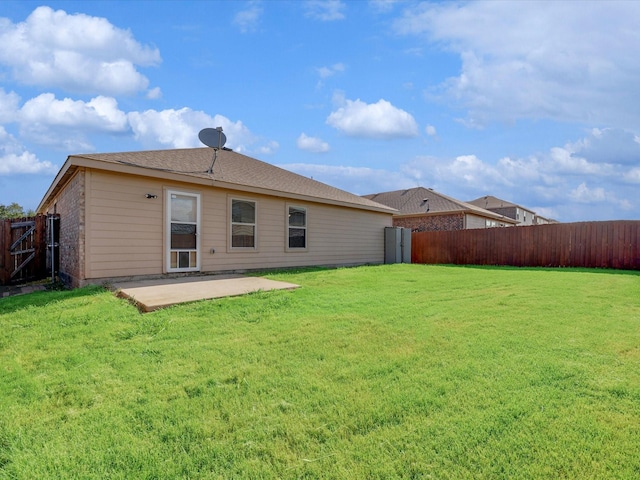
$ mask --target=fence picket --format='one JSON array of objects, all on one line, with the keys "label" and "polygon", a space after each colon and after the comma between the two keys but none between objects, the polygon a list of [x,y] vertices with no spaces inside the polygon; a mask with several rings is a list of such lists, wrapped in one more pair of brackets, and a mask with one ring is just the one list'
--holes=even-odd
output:
[{"label": "fence picket", "polygon": [[47,274],[47,215],[39,215],[35,217],[16,219],[0,219],[0,285],[5,285],[14,282],[21,282],[46,278]]},{"label": "fence picket", "polygon": [[640,221],[604,221],[517,227],[437,232],[414,232],[412,236],[412,262],[417,263],[440,264],[463,264],[490,265],[577,267],[631,269],[640,269]]}]

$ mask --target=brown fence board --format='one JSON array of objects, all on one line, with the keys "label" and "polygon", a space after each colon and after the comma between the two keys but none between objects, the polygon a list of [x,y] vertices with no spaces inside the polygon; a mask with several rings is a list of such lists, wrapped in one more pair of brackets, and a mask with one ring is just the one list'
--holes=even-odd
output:
[{"label": "brown fence board", "polygon": [[9,282],[10,276],[11,257],[9,247],[12,242],[10,221],[6,220],[0,220],[0,247],[3,247],[0,251],[0,284],[6,284]]},{"label": "brown fence board", "polygon": [[417,263],[440,264],[460,264],[556,267],[579,267],[629,269],[640,270],[640,221],[607,221],[605,222],[587,222],[518,227],[438,232],[415,232],[412,236],[412,262]]},{"label": "brown fence board", "polygon": [[624,242],[623,253],[621,259],[622,263],[629,263],[632,259],[631,247],[632,243],[632,225],[628,223],[624,225]]},{"label": "brown fence board", "polygon": [[[35,217],[16,219],[0,219],[0,285],[44,278],[47,276],[47,215],[39,215]],[[30,234],[26,235],[29,222],[35,222],[35,230]],[[24,266],[22,270],[12,277],[15,267]],[[12,255],[11,248],[15,244],[15,250]]]},{"label": "brown fence board", "polygon": [[640,242],[640,224],[636,224],[632,225],[631,244],[632,254],[631,262],[635,262],[635,268],[640,270],[640,248],[637,243]]},{"label": "brown fence board", "polygon": [[4,245],[6,245],[5,234],[5,222],[0,219],[0,247],[3,247],[0,251],[0,285],[4,285],[5,281],[4,276],[6,259],[5,261],[5,252]]}]

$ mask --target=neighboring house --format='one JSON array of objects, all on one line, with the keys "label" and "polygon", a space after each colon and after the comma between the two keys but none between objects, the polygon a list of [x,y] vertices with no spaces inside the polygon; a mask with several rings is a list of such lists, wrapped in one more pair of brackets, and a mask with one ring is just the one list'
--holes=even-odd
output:
[{"label": "neighboring house", "polygon": [[556,223],[553,221],[537,215],[534,211],[525,208],[519,205],[500,199],[493,196],[487,195],[468,202],[467,203],[471,204],[510,218],[516,220],[518,224],[523,226],[528,225],[534,225],[550,223]]},{"label": "neighboring house", "polygon": [[517,224],[514,220],[476,206],[460,201],[437,192],[430,188],[416,187],[416,188],[365,195],[364,198],[392,207],[398,211],[393,218],[393,226],[410,228],[414,231],[435,231],[458,230],[510,226]]},{"label": "neighboring house", "polygon": [[559,223],[557,220],[540,216],[541,215],[536,214],[535,219],[535,224],[537,225],[550,224],[555,223]]},{"label": "neighboring house", "polygon": [[190,272],[217,272],[319,265],[328,266],[384,263],[384,228],[392,225],[393,209],[227,149],[215,150],[208,148],[77,155],[69,156],[39,205],[38,212],[60,214],[60,278],[72,287],[105,282],[115,278],[180,274]]}]

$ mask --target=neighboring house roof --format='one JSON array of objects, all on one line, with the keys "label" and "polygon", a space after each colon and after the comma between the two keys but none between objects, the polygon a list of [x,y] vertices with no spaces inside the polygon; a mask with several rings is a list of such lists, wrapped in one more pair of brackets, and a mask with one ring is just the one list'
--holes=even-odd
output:
[{"label": "neighboring house roof", "polygon": [[165,150],[111,153],[82,154],[69,156],[38,207],[38,211],[45,208],[47,204],[64,185],[78,167],[84,167],[174,180],[237,190],[345,206],[388,213],[395,213],[393,209],[386,206],[314,180],[247,156],[228,149],[221,149],[216,152],[212,173],[209,173],[214,157],[214,150],[210,148],[193,148]]},{"label": "neighboring house roof", "polygon": [[467,203],[486,209],[496,209],[503,208],[516,207],[526,211],[533,212],[533,211],[529,209],[505,200],[503,200],[493,196],[487,195],[468,202]]},{"label": "neighboring house roof", "polygon": [[510,223],[516,223],[511,219],[468,203],[463,202],[443,194],[437,192],[429,188],[417,187],[411,189],[399,190],[366,195],[363,197],[374,201],[387,205],[398,210],[398,215],[430,215],[454,213],[472,213],[481,216],[496,219]]}]

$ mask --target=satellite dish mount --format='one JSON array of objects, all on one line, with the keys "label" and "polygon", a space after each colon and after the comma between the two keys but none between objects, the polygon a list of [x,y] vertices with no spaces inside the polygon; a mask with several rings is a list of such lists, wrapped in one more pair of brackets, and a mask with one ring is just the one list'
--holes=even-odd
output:
[{"label": "satellite dish mount", "polygon": [[207,146],[213,148],[214,152],[213,159],[211,165],[206,173],[212,174],[214,165],[217,158],[217,151],[222,148],[223,148],[226,142],[226,137],[222,130],[222,127],[217,127],[215,128],[207,128],[203,129],[199,132],[198,136],[201,142]]}]

